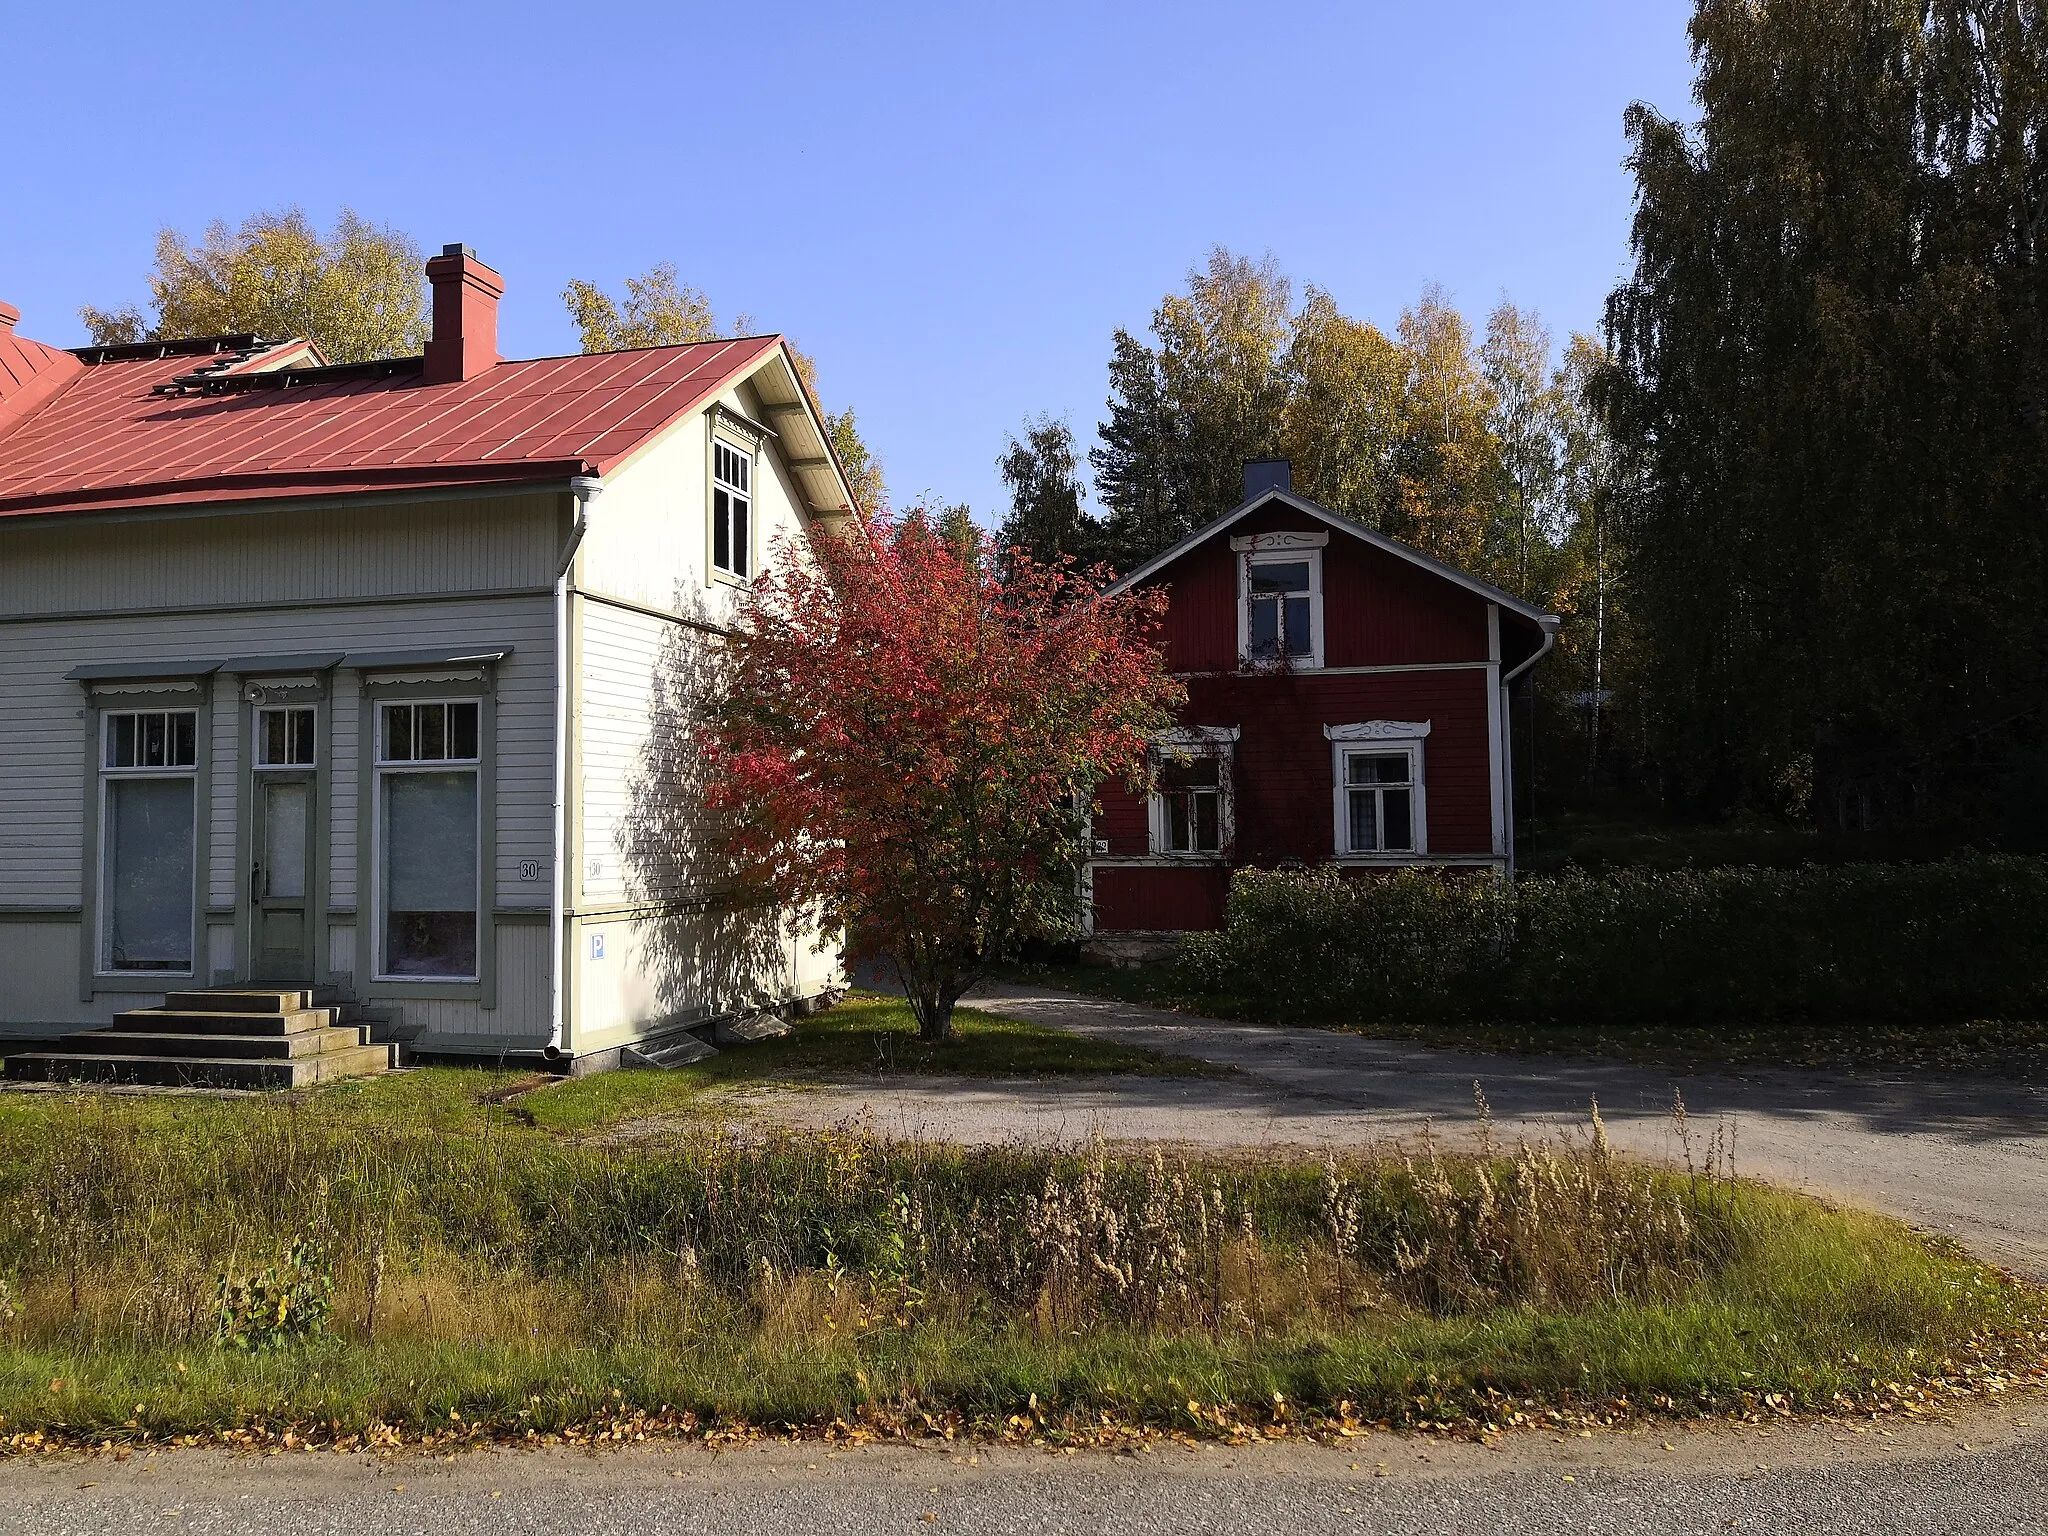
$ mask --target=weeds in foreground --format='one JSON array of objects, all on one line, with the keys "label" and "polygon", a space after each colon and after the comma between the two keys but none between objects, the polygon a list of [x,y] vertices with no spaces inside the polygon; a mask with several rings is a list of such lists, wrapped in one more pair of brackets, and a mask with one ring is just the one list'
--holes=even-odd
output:
[{"label": "weeds in foreground", "polygon": [[7,1429],[159,1431],[240,1423],[483,1424],[538,1434],[614,1409],[805,1423],[877,1410],[1010,1417],[1034,1401],[1066,1414],[1174,1419],[1188,1404],[1288,1403],[1397,1419],[1494,1412],[1500,1403],[1614,1398],[1702,1406],[1776,1393],[1786,1402],[1825,1403],[2011,1350],[2041,1316],[2036,1294],[1877,1220],[1838,1214],[1734,1180],[1725,1143],[1697,1138],[1676,1104],[1688,1171],[1653,1170],[1614,1155],[1598,1119],[1555,1141],[1454,1156],[1431,1139],[1366,1158],[1253,1159],[898,1144],[863,1134],[711,1134],[683,1144],[579,1145],[487,1118],[466,1133],[397,1130],[323,1112],[323,1099],[166,1115],[161,1106],[86,1094],[0,1122],[0,1413]]}]

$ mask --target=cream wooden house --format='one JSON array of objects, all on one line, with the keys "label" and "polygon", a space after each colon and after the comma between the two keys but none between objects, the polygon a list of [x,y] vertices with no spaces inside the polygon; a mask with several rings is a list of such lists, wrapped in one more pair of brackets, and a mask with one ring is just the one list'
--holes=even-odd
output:
[{"label": "cream wooden house", "polygon": [[785,341],[775,336],[589,356],[504,362],[495,351],[500,278],[463,246],[430,261],[434,334],[424,357],[331,368],[308,343],[241,336],[64,351],[15,336],[16,311],[0,305],[0,828],[0,1032],[16,1041],[86,1030],[170,995],[247,983],[313,989],[370,1007],[419,1053],[599,1066],[709,1020],[816,997],[839,984],[838,956],[775,915],[735,904],[706,852],[690,728],[696,687],[740,587],[848,509],[851,495]]}]

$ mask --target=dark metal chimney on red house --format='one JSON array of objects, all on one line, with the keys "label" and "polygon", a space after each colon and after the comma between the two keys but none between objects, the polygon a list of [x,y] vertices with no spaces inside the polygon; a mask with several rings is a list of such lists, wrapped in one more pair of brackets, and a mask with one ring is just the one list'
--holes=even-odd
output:
[{"label": "dark metal chimney on red house", "polygon": [[467,245],[449,244],[424,267],[431,286],[432,332],[425,349],[424,382],[429,384],[452,383],[474,378],[500,361],[497,343],[498,302],[505,288],[501,275],[480,261]]},{"label": "dark metal chimney on red house", "polygon": [[1292,491],[1291,461],[1283,457],[1265,457],[1243,461],[1243,484],[1244,498],[1248,501],[1270,490]]}]

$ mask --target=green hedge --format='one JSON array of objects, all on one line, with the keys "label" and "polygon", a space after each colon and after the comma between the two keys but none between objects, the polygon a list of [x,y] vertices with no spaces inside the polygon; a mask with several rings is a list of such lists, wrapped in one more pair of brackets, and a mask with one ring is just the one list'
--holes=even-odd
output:
[{"label": "green hedge", "polygon": [[1196,984],[1319,1015],[1360,1017],[1489,1015],[1544,1019],[1901,1018],[2038,1015],[2048,1006],[2048,860],[1969,855],[1938,863],[1621,871],[1501,880],[1412,869],[1369,875],[1243,871],[1233,881],[1225,929],[1189,937],[1181,961]]}]

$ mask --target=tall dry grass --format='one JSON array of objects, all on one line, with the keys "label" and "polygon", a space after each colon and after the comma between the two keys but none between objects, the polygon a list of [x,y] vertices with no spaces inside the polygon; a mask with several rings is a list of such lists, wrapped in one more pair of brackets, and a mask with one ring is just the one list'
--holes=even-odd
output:
[{"label": "tall dry grass", "polygon": [[991,1307],[1018,1326],[1062,1332],[1096,1326],[1246,1335],[1399,1307],[1445,1317],[1508,1304],[1570,1309],[1605,1299],[1670,1297],[1735,1256],[1744,1235],[1721,1169],[1679,1177],[1615,1157],[1598,1122],[1550,1142],[1454,1156],[1435,1142],[1370,1158],[1274,1161],[1019,1148],[974,1150],[882,1140],[862,1133],[711,1135],[667,1145],[578,1145],[496,1125],[457,1135],[332,1121],[300,1106],[259,1104],[182,1123],[119,1098],[81,1093],[27,1134],[19,1123],[0,1131],[0,1320],[13,1340],[202,1344],[217,1333],[222,1280],[241,1287],[297,1250],[332,1278],[331,1330],[353,1338],[509,1338],[547,1330],[651,1342],[744,1318],[761,1327],[826,1286],[825,1316],[962,1315]]}]

